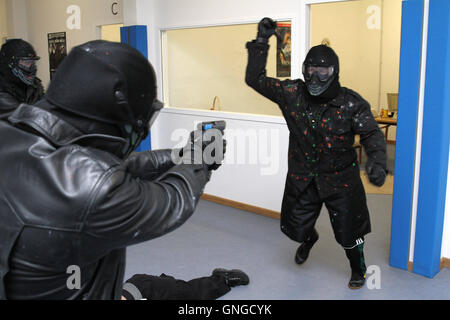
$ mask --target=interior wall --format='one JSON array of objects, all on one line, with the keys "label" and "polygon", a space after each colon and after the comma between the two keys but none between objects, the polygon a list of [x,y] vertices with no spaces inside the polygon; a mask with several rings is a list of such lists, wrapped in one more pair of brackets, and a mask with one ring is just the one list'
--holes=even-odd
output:
[{"label": "interior wall", "polygon": [[340,60],[340,82],[342,86],[347,87],[357,92],[370,103],[372,109],[378,109],[378,103],[380,84],[381,38],[381,30],[373,29],[368,29],[366,22],[369,16],[366,12],[367,8],[371,5],[376,5],[381,8],[381,0],[363,0],[359,1],[355,1],[336,3],[317,4],[311,6],[311,46],[320,45],[323,39],[330,39],[330,46],[334,49]]},{"label": "interior wall", "polygon": [[[379,99],[381,108],[387,109],[387,93],[398,93],[399,83],[400,57],[401,31],[402,0],[383,0],[382,36],[381,57],[381,76],[380,97]],[[396,126],[389,127],[388,140],[396,140]]]},{"label": "interior wall", "polygon": [[381,59],[381,76],[380,99],[380,107],[387,109],[387,93],[398,93],[399,81],[400,56],[401,32],[402,0],[383,0],[382,37],[382,44],[381,48],[382,52]]},{"label": "interior wall", "polygon": [[[401,17],[401,0],[362,0],[349,2],[318,4],[311,6],[311,46],[321,44],[323,39],[327,39],[340,58],[341,74],[340,80],[342,85],[358,92],[371,104],[371,108],[379,113],[383,107],[387,110],[387,93],[398,93],[400,49]],[[377,20],[372,20],[376,12],[372,10],[373,6],[380,9],[380,26],[374,28]],[[395,131],[389,134],[390,139],[395,139]]]},{"label": "interior wall", "polygon": [[[194,27],[252,23],[257,23],[264,17],[271,17],[275,19],[288,18],[292,20],[292,37],[293,41],[292,54],[292,78],[301,76],[299,61],[304,58],[298,45],[305,39],[299,39],[302,32],[299,27],[302,0],[286,0],[272,1],[250,0],[243,1],[231,0],[224,1],[192,0],[188,2],[181,2],[177,0],[136,0],[137,24],[148,25],[149,58],[157,72],[159,90],[158,97],[163,97],[162,85],[161,40],[160,30]],[[280,117],[275,117],[282,123],[274,124],[280,131],[280,143],[278,156],[280,163],[280,170],[270,177],[263,176],[257,173],[263,166],[254,164],[251,168],[244,166],[235,166],[230,172],[225,165],[214,175],[204,192],[217,196],[254,205],[273,210],[280,210],[284,182],[286,175],[287,155],[287,137],[282,134],[288,132],[284,120]],[[192,116],[182,114],[176,115],[172,114],[164,116],[163,111],[152,128],[152,147],[157,148],[170,147],[170,134],[179,126],[185,126],[192,130]],[[243,120],[230,120],[229,126],[238,129],[247,130],[250,126],[256,130],[263,130],[269,126],[265,121],[260,121],[261,117],[255,115],[251,116],[237,115]],[[195,116],[196,121],[209,120],[213,117],[221,119],[231,114],[218,112],[207,116]],[[257,191],[249,190],[248,184],[264,189],[264,193]],[[230,189],[228,174],[232,174],[236,183]],[[273,186],[267,196],[267,185]],[[245,42],[252,39],[247,39],[241,44],[245,49]],[[245,84],[243,73],[241,82]]]},{"label": "interior wall", "polygon": [[[43,81],[45,87],[50,80],[49,67],[48,42],[47,34],[57,32],[66,32],[68,52],[75,46],[93,40],[101,38],[100,26],[123,23],[123,19],[122,0],[98,0],[94,1],[86,0],[41,0],[37,1],[31,0],[27,0],[27,13],[26,18],[28,22],[28,40],[34,47],[41,59],[38,65],[38,75]],[[70,5],[77,5],[80,9],[80,28],[73,28],[73,24],[67,24],[68,19],[74,14],[70,12],[66,13]],[[115,8],[118,13],[114,15],[111,9],[113,2],[119,3]]]},{"label": "interior wall", "polygon": [[[279,117],[235,114],[231,113],[211,112],[199,110],[169,108],[162,111],[152,127],[152,148],[157,149],[180,147],[184,146],[189,132],[195,129],[197,123],[205,121],[225,120],[227,124],[224,137],[227,141],[227,150],[224,163],[219,170],[213,172],[210,182],[206,186],[204,193],[275,211],[280,212],[285,180],[287,172],[287,152],[289,136],[289,132],[283,118]],[[184,142],[179,138],[178,131],[184,130]]]},{"label": "interior wall", "polygon": [[[193,0],[183,4],[176,0],[159,1],[155,0],[136,0],[137,24],[148,25],[149,57],[157,72],[159,90],[158,96],[163,97],[162,84],[163,65],[161,61],[161,30],[236,24],[256,23],[266,16],[279,20],[289,18],[292,22],[292,78],[301,78],[301,64],[308,49],[302,44],[306,43],[303,27],[306,17],[304,9],[305,0],[260,1],[256,0],[240,1],[235,0],[221,1]],[[167,117],[161,117],[152,129],[152,143],[154,147],[165,147],[166,138],[159,133],[160,128],[173,128]],[[218,192],[213,195],[225,197],[225,193],[218,187],[219,183],[216,179],[210,183],[210,189]],[[260,196],[243,189],[241,196],[245,195],[249,200]],[[284,181],[285,173],[281,171],[277,174],[279,181]],[[270,207],[274,208],[281,203],[281,197],[273,202]],[[264,183],[263,177],[256,177],[253,184]],[[237,176],[245,176],[245,171],[237,168]],[[281,155],[285,156],[287,149],[280,148]],[[249,120],[239,123],[245,128]],[[226,115],[226,113],[217,113],[217,118]],[[360,19],[365,20],[367,15],[363,15]],[[264,123],[260,123],[260,128],[264,128]],[[380,36],[378,35],[378,43],[380,43]],[[238,201],[235,197],[229,199]],[[283,157],[280,161],[287,161]],[[247,39],[242,44],[243,48]],[[205,105],[211,103],[208,100]]]},{"label": "interior wall", "polygon": [[0,0],[0,45],[4,43],[8,34],[7,14],[6,9],[6,0]]},{"label": "interior wall", "polygon": [[[166,32],[166,44],[163,57],[165,82],[168,99],[168,104],[172,107],[188,108],[208,110],[212,107],[215,95],[219,97],[220,104],[216,103],[216,111],[220,106],[222,111],[257,114],[274,115],[281,116],[281,112],[276,104],[263,97],[244,83],[247,60],[247,50],[244,43],[256,37],[257,24],[225,26],[177,30],[170,30]],[[268,76],[276,77],[276,37],[271,37],[267,69]]]},{"label": "interior wall", "polygon": [[20,38],[28,41],[28,30],[27,17],[28,7],[27,0],[6,0],[6,10],[7,18],[8,38]]},{"label": "interior wall", "polygon": [[[301,53],[295,45],[301,42],[298,39],[302,31],[296,28],[299,21],[299,16],[302,0],[288,0],[270,1],[250,0],[242,1],[234,0],[220,1],[198,0],[191,0],[188,2],[181,2],[178,0],[167,0],[163,1],[153,0],[136,0],[137,20],[137,24],[148,25],[149,58],[157,71],[158,77],[159,97],[163,97],[162,87],[161,40],[160,29],[169,29],[236,24],[249,23],[256,23],[266,16],[276,19],[285,18],[292,18],[293,26],[293,32],[292,37],[293,41],[292,56],[293,66],[292,77],[301,76],[300,67],[298,63]],[[244,42],[241,46],[245,46]]]}]

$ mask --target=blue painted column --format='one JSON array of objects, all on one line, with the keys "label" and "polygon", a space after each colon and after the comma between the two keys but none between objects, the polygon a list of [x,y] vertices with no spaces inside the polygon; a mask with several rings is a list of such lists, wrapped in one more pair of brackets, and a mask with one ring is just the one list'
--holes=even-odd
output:
[{"label": "blue painted column", "polygon": [[393,206],[391,228],[390,255],[389,262],[391,266],[407,270],[409,258],[411,223],[411,217],[413,202],[416,142],[419,96],[422,43],[423,9],[423,0],[409,0],[402,3],[402,23],[400,69],[398,113],[398,122],[396,142],[395,171]]},{"label": "blue painted column", "polygon": [[[147,26],[141,25],[134,26],[121,27],[121,42],[126,43],[132,46],[138,50],[148,59],[148,47],[147,42],[148,44],[147,31]],[[136,150],[138,152],[142,151],[151,150],[151,138],[150,134],[139,146]]]},{"label": "blue painted column", "polygon": [[450,135],[450,0],[430,0],[428,43],[424,111],[423,134],[419,196],[415,242],[413,272],[429,277],[434,277],[440,270],[441,251],[445,211]]}]

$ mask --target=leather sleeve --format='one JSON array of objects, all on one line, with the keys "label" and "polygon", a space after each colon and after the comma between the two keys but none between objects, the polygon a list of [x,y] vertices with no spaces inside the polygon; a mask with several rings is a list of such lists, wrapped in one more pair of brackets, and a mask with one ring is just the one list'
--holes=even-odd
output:
[{"label": "leather sleeve", "polygon": [[172,150],[170,149],[163,149],[165,150],[160,150],[140,152],[136,152],[131,154],[125,161],[125,165],[128,171],[132,176],[136,178],[140,178],[146,180],[151,180],[156,178],[170,169],[175,165],[172,161],[172,156],[171,158]]},{"label": "leather sleeve", "polygon": [[103,254],[111,250],[135,244],[161,236],[170,232],[183,224],[193,213],[206,184],[210,177],[210,171],[205,170],[205,165],[178,165],[168,171],[155,181],[147,181],[134,178],[123,169],[115,170],[106,175],[98,189],[91,208],[86,215],[83,230],[84,238],[82,247],[86,249],[81,251],[85,256],[83,260]]},{"label": "leather sleeve", "polygon": [[0,119],[5,118],[11,114],[15,109],[19,107],[20,103],[17,99],[16,99],[10,94],[6,92],[0,92]]}]

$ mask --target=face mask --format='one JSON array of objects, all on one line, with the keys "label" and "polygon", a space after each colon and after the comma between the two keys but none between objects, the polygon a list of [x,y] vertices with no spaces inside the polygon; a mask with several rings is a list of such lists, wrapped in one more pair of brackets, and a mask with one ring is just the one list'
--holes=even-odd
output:
[{"label": "face mask", "polygon": [[151,112],[148,119],[142,125],[141,130],[137,131],[130,125],[125,125],[124,129],[128,137],[127,142],[122,152],[125,158],[126,157],[137,148],[142,141],[146,138],[149,133],[151,127],[158,116],[160,111],[163,107],[163,103],[158,100],[155,100],[152,105]]},{"label": "face mask", "polygon": [[305,78],[305,82],[307,86],[309,93],[313,96],[318,96],[325,92],[330,86],[334,80],[335,77],[334,74],[335,69],[334,66],[323,66],[303,65],[303,73]]},{"label": "face mask", "polygon": [[31,85],[34,83],[36,76],[37,70],[36,63],[35,59],[29,59],[23,58],[18,61],[17,65],[10,65],[13,75],[20,79],[21,81],[27,85]]}]

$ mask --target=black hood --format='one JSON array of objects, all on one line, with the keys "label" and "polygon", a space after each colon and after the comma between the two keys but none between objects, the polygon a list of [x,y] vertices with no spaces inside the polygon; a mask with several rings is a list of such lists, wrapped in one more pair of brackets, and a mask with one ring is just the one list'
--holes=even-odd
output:
[{"label": "black hood", "polygon": [[[303,73],[306,85],[308,86],[308,91],[313,98],[324,101],[328,101],[334,98],[338,95],[340,87],[339,78],[340,67],[339,64],[339,58],[332,48],[325,45],[319,45],[311,48],[307,55],[303,64]],[[325,82],[321,82],[315,77],[309,78],[305,73],[306,66],[323,67],[333,67],[334,70],[332,76]],[[314,91],[319,92],[319,94],[312,94]]]},{"label": "black hood", "polygon": [[0,73],[6,81],[8,81],[10,86],[27,88],[26,87],[33,84],[35,79],[37,70],[35,65],[29,70],[22,70],[19,65],[19,61],[22,59],[27,60],[38,60],[41,58],[37,56],[36,52],[30,43],[20,39],[11,39],[2,45],[0,52]]},{"label": "black hood", "polygon": [[162,106],[156,102],[156,76],[153,68],[146,58],[138,51],[129,45],[98,40],[75,47],[62,62],[48,88],[45,98],[54,106],[63,110],[68,113],[97,122],[116,126],[121,131],[121,137],[129,140],[132,148],[149,134],[149,122]]}]

